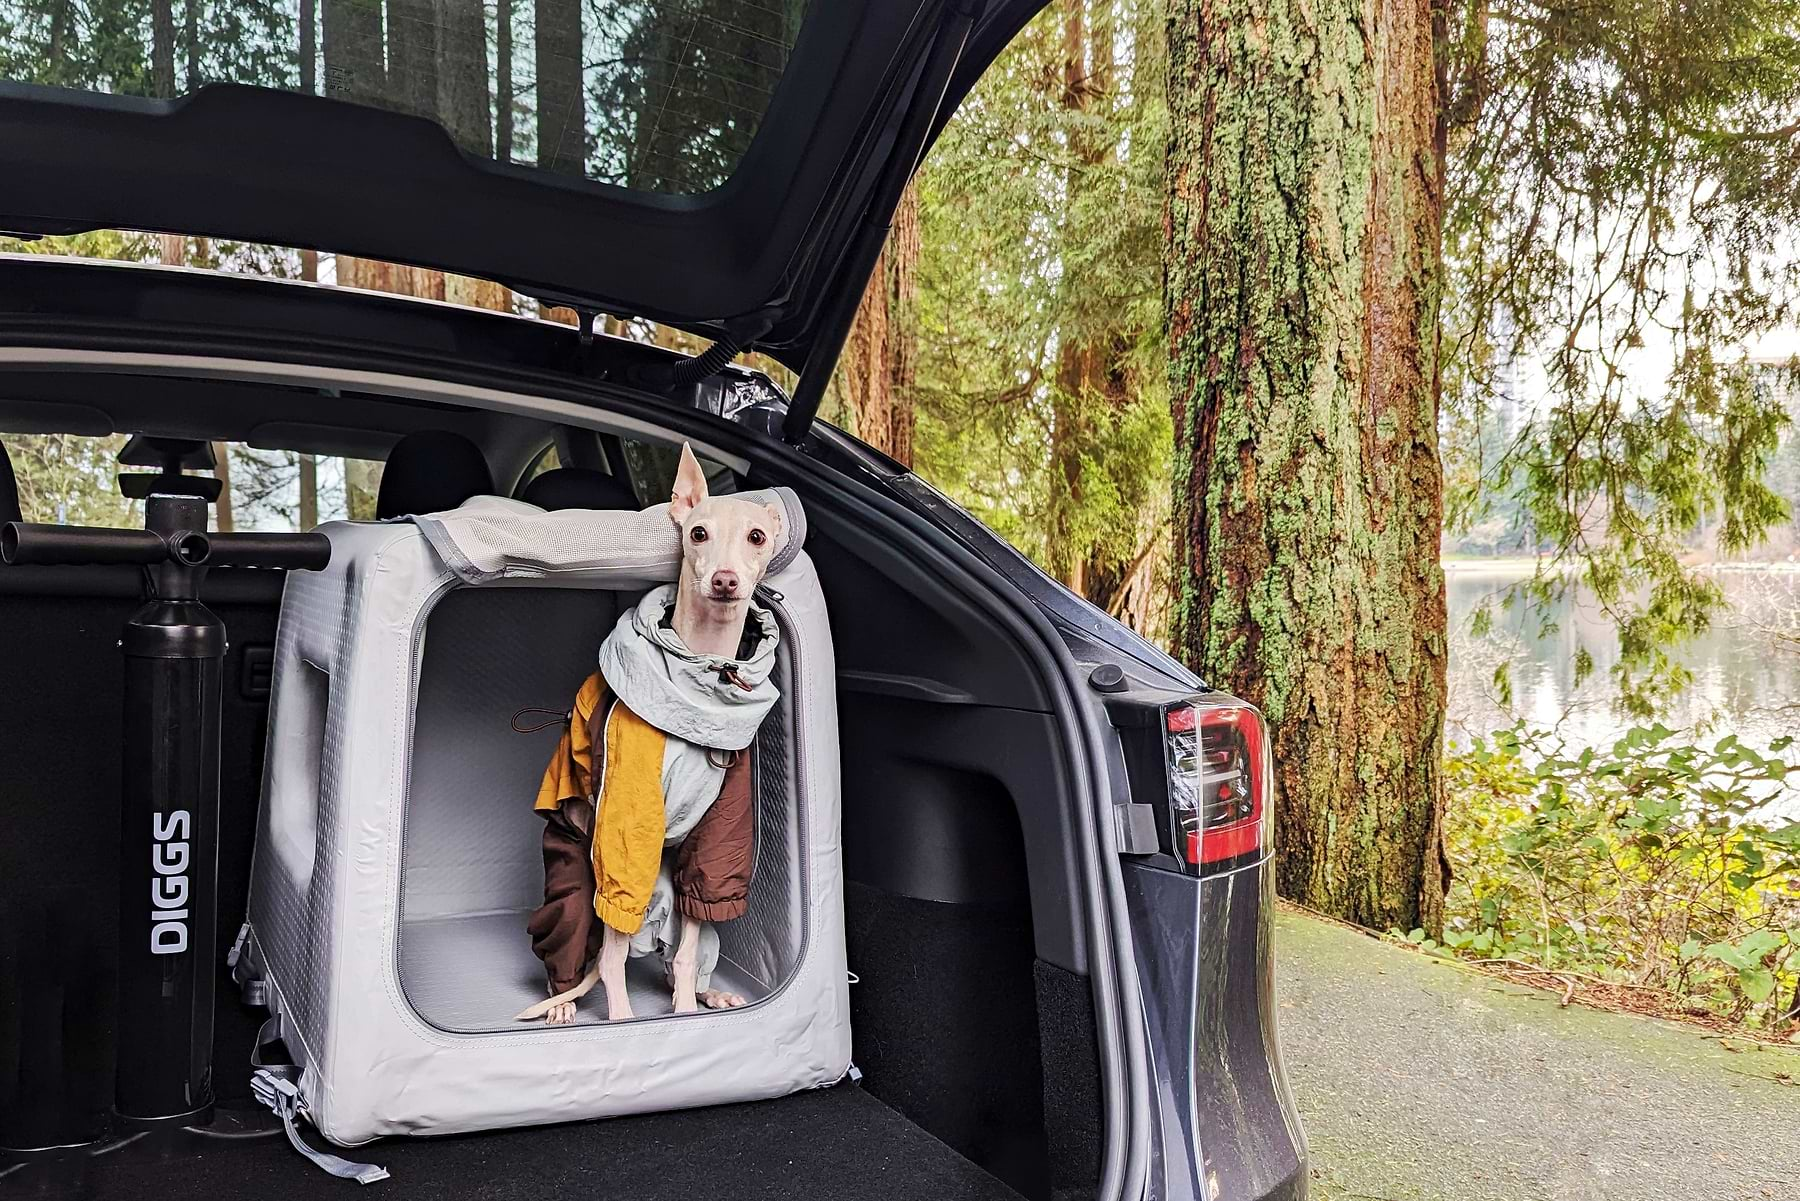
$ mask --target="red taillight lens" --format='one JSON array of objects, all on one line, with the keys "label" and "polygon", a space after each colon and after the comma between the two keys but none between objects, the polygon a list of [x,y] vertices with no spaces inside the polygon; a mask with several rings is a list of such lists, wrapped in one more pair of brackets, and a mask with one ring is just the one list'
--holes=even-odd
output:
[{"label": "red taillight lens", "polygon": [[1242,707],[1207,708],[1184,705],[1166,711],[1166,741],[1170,796],[1178,839],[1178,851],[1190,865],[1202,870],[1263,850],[1267,783],[1262,720],[1254,710]]}]

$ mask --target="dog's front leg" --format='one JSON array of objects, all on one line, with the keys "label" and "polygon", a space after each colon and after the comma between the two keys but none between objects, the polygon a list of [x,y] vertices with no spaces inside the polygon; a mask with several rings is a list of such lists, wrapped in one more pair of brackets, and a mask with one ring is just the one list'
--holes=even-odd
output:
[{"label": "dog's front leg", "polygon": [[609,1021],[634,1018],[628,999],[625,970],[630,944],[630,936],[607,926],[604,930],[602,945],[599,957],[599,970],[600,980],[606,994]]}]

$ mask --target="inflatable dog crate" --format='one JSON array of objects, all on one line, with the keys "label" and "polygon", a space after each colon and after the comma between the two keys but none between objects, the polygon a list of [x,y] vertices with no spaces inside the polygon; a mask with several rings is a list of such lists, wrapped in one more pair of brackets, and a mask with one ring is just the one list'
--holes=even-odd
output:
[{"label": "inflatable dog crate", "polygon": [[[680,546],[666,511],[549,513],[491,497],[418,524],[326,524],[334,555],[327,571],[289,576],[277,640],[266,774],[247,923],[236,972],[265,998],[299,1073],[299,1109],[327,1138],[347,1146],[385,1135],[452,1133],[774,1097],[841,1078],[851,1055],[843,933],[833,649],[816,573],[798,547],[804,520],[784,493],[793,516],[764,593],[780,625],[779,701],[754,745],[758,851],[748,913],[718,926],[722,948],[714,985],[749,997],[744,1009],[673,1016],[659,960],[631,961],[634,1020],[606,1023],[601,989],[583,1000],[577,1025],[519,1023],[512,1016],[546,994],[544,969],[531,950],[525,919],[542,898],[541,820],[531,806],[561,728],[556,722],[530,733],[531,709],[566,710],[619,613],[651,585],[676,578]],[[457,524],[485,504],[490,518]]]}]

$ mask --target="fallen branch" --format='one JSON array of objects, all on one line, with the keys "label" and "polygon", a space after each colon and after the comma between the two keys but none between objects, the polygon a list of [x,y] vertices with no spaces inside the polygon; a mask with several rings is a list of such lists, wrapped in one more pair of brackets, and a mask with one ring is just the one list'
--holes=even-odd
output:
[{"label": "fallen branch", "polygon": [[1667,989],[1654,985],[1610,980],[1600,977],[1567,969],[1555,969],[1510,957],[1464,960],[1474,965],[1506,964],[1519,967],[1538,974],[1547,975],[1566,980],[1571,977],[1589,981],[1604,986],[1667,994]]}]

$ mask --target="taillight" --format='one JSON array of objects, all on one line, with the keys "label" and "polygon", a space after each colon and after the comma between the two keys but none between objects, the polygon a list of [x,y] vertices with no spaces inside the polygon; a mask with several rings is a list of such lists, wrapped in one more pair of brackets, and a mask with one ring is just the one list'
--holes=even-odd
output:
[{"label": "taillight", "polygon": [[1195,871],[1203,875],[1264,849],[1268,785],[1263,723],[1255,710],[1240,706],[1217,707],[1181,705],[1166,709],[1164,734],[1170,806],[1176,853]]}]

